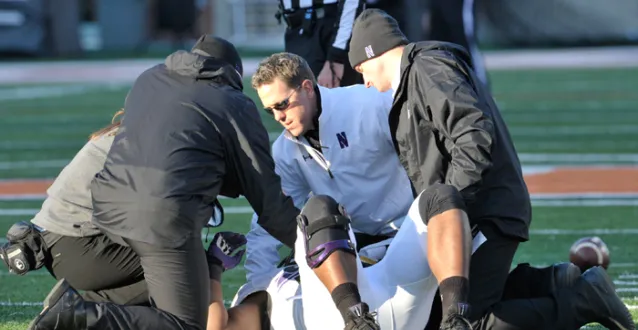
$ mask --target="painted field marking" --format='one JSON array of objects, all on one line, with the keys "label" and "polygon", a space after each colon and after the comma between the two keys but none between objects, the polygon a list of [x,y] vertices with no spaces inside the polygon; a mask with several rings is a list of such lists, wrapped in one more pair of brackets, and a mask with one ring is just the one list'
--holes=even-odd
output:
[{"label": "painted field marking", "polygon": [[76,84],[74,85],[62,85],[40,86],[29,86],[1,89],[0,90],[0,102],[5,101],[28,100],[32,100],[42,98],[62,97],[66,96],[84,94],[95,91],[122,89],[123,85],[107,84]]}]

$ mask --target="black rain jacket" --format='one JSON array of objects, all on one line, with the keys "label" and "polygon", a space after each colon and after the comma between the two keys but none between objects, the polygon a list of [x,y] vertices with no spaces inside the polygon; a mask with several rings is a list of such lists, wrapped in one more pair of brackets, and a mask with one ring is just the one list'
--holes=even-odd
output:
[{"label": "black rain jacket", "polygon": [[244,195],[259,217],[259,224],[275,238],[292,248],[296,237],[296,216],[300,211],[294,207],[292,200],[282,193],[279,176],[275,173],[268,135],[253,101],[242,93],[242,79],[231,66],[217,60],[184,51],[179,51],[170,55],[164,63],[151,68],[140,75],[127,96],[123,120],[109,153],[103,170],[97,174],[92,183],[94,222],[107,235],[168,247],[178,247],[189,239],[201,239],[201,231],[213,213],[213,204],[219,195],[234,197]]},{"label": "black rain jacket", "polygon": [[389,123],[397,153],[410,178],[415,196],[434,183],[451,184],[460,191],[466,203],[471,225],[489,224],[506,236],[522,241],[528,240],[531,211],[530,197],[524,180],[520,163],[508,130],[494,101],[487,89],[479,81],[472,70],[470,56],[462,47],[449,43],[434,41],[410,43],[405,47],[401,63],[401,77],[389,118]]}]

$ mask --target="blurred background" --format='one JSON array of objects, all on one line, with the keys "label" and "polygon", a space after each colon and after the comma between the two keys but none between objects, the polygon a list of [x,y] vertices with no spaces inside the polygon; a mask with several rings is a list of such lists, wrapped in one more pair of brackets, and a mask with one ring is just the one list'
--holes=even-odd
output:
[{"label": "blurred background", "polygon": [[[60,56],[75,56],[103,52],[119,52],[123,55],[144,54],[190,43],[203,33],[214,33],[229,39],[241,48],[269,50],[284,48],[282,34],[286,26],[273,19],[279,2],[274,0],[5,0],[0,0],[0,52],[14,55],[55,57]],[[476,0],[474,4],[478,39],[482,48],[553,47],[634,44],[638,41],[638,2],[633,0],[540,0],[532,1]],[[422,40],[428,37],[431,19],[428,0],[367,0],[370,5],[382,7],[400,21],[403,29],[411,40]]]},{"label": "blurred background", "polygon": [[[60,56],[77,56],[99,52],[119,52],[123,55],[142,54],[190,43],[203,33],[214,33],[229,39],[240,47],[248,49],[274,50],[283,48],[283,33],[286,26],[273,19],[279,2],[275,0],[0,0],[0,52],[14,55],[55,57]],[[546,0],[524,1],[498,0],[474,0],[477,37],[482,48],[560,47],[635,44],[638,40],[638,1],[630,0]],[[431,26],[430,0],[368,0],[369,5],[380,6],[398,19],[410,40],[426,40]]]},{"label": "blurred background", "polygon": [[[528,262],[540,266],[568,260],[570,245],[582,237],[598,236],[608,245],[611,261],[608,270],[619,292],[638,321],[638,124],[638,1],[634,0],[474,0],[475,35],[489,78],[489,85],[507,123],[519,155],[534,207],[530,241],[520,246],[515,262]],[[277,21],[278,0],[0,0],[0,237],[15,222],[29,219],[39,210],[50,183],[87,140],[90,133],[110,123],[113,114],[122,107],[125,95],[136,77],[146,69],[163,61],[173,50],[190,48],[201,33],[213,33],[235,42],[244,59],[245,77],[244,91],[261,105],[248,81],[260,58],[283,50],[286,25]],[[0,266],[0,329],[24,329],[41,307],[41,301],[55,281],[45,272],[35,272],[23,277],[12,275]],[[368,0],[370,5],[383,8],[398,19],[408,38],[415,41],[428,39],[442,19],[431,8],[432,0]],[[247,232],[252,210],[244,199],[224,200],[227,230]],[[245,280],[242,266],[224,274],[225,296],[228,300]],[[281,126],[263,114],[262,118],[273,140],[280,134]],[[446,22],[458,31],[455,22]]]}]

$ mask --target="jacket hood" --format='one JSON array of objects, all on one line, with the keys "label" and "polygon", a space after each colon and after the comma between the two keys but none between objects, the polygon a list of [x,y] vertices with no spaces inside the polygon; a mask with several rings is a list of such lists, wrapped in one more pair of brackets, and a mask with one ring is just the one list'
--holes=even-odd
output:
[{"label": "jacket hood", "polygon": [[435,58],[441,62],[448,63],[454,66],[464,63],[467,68],[473,69],[473,66],[471,58],[468,52],[461,46],[452,43],[437,41],[425,41],[423,42],[410,43],[405,48],[402,56],[400,68],[401,76],[399,85],[395,94],[395,100],[398,100],[406,85],[405,81],[409,78],[407,74],[416,57],[430,57]]},{"label": "jacket hood", "polygon": [[[422,42],[412,43],[406,46],[405,52],[410,60],[414,58],[418,54],[423,54],[425,53],[430,56],[448,59],[450,57],[444,52],[449,52],[455,57],[463,61],[471,68],[473,68],[472,58],[471,57],[466,49],[459,45],[447,42],[437,41],[426,41]],[[439,52],[432,52],[435,51],[444,51],[443,53]]]},{"label": "jacket hood", "polygon": [[243,91],[243,85],[241,76],[230,64],[212,57],[208,57],[183,50],[180,50],[168,56],[165,61],[167,69],[183,76],[191,77],[197,80],[212,80],[220,83],[229,85]]}]

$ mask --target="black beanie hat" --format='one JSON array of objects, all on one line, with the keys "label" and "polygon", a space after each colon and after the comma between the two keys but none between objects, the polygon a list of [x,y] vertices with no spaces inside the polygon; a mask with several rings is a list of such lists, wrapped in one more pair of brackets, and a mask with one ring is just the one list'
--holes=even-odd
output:
[{"label": "black beanie hat", "polygon": [[222,38],[210,35],[202,35],[194,45],[191,51],[208,57],[212,57],[222,61],[226,62],[235,68],[235,69],[243,78],[243,66],[242,61],[234,45],[228,41]]},{"label": "black beanie hat", "polygon": [[396,20],[385,12],[379,9],[365,9],[357,18],[354,25],[348,53],[350,63],[353,68],[365,61],[369,59],[377,57],[390,50],[398,46],[410,44],[408,40],[400,29]]}]

